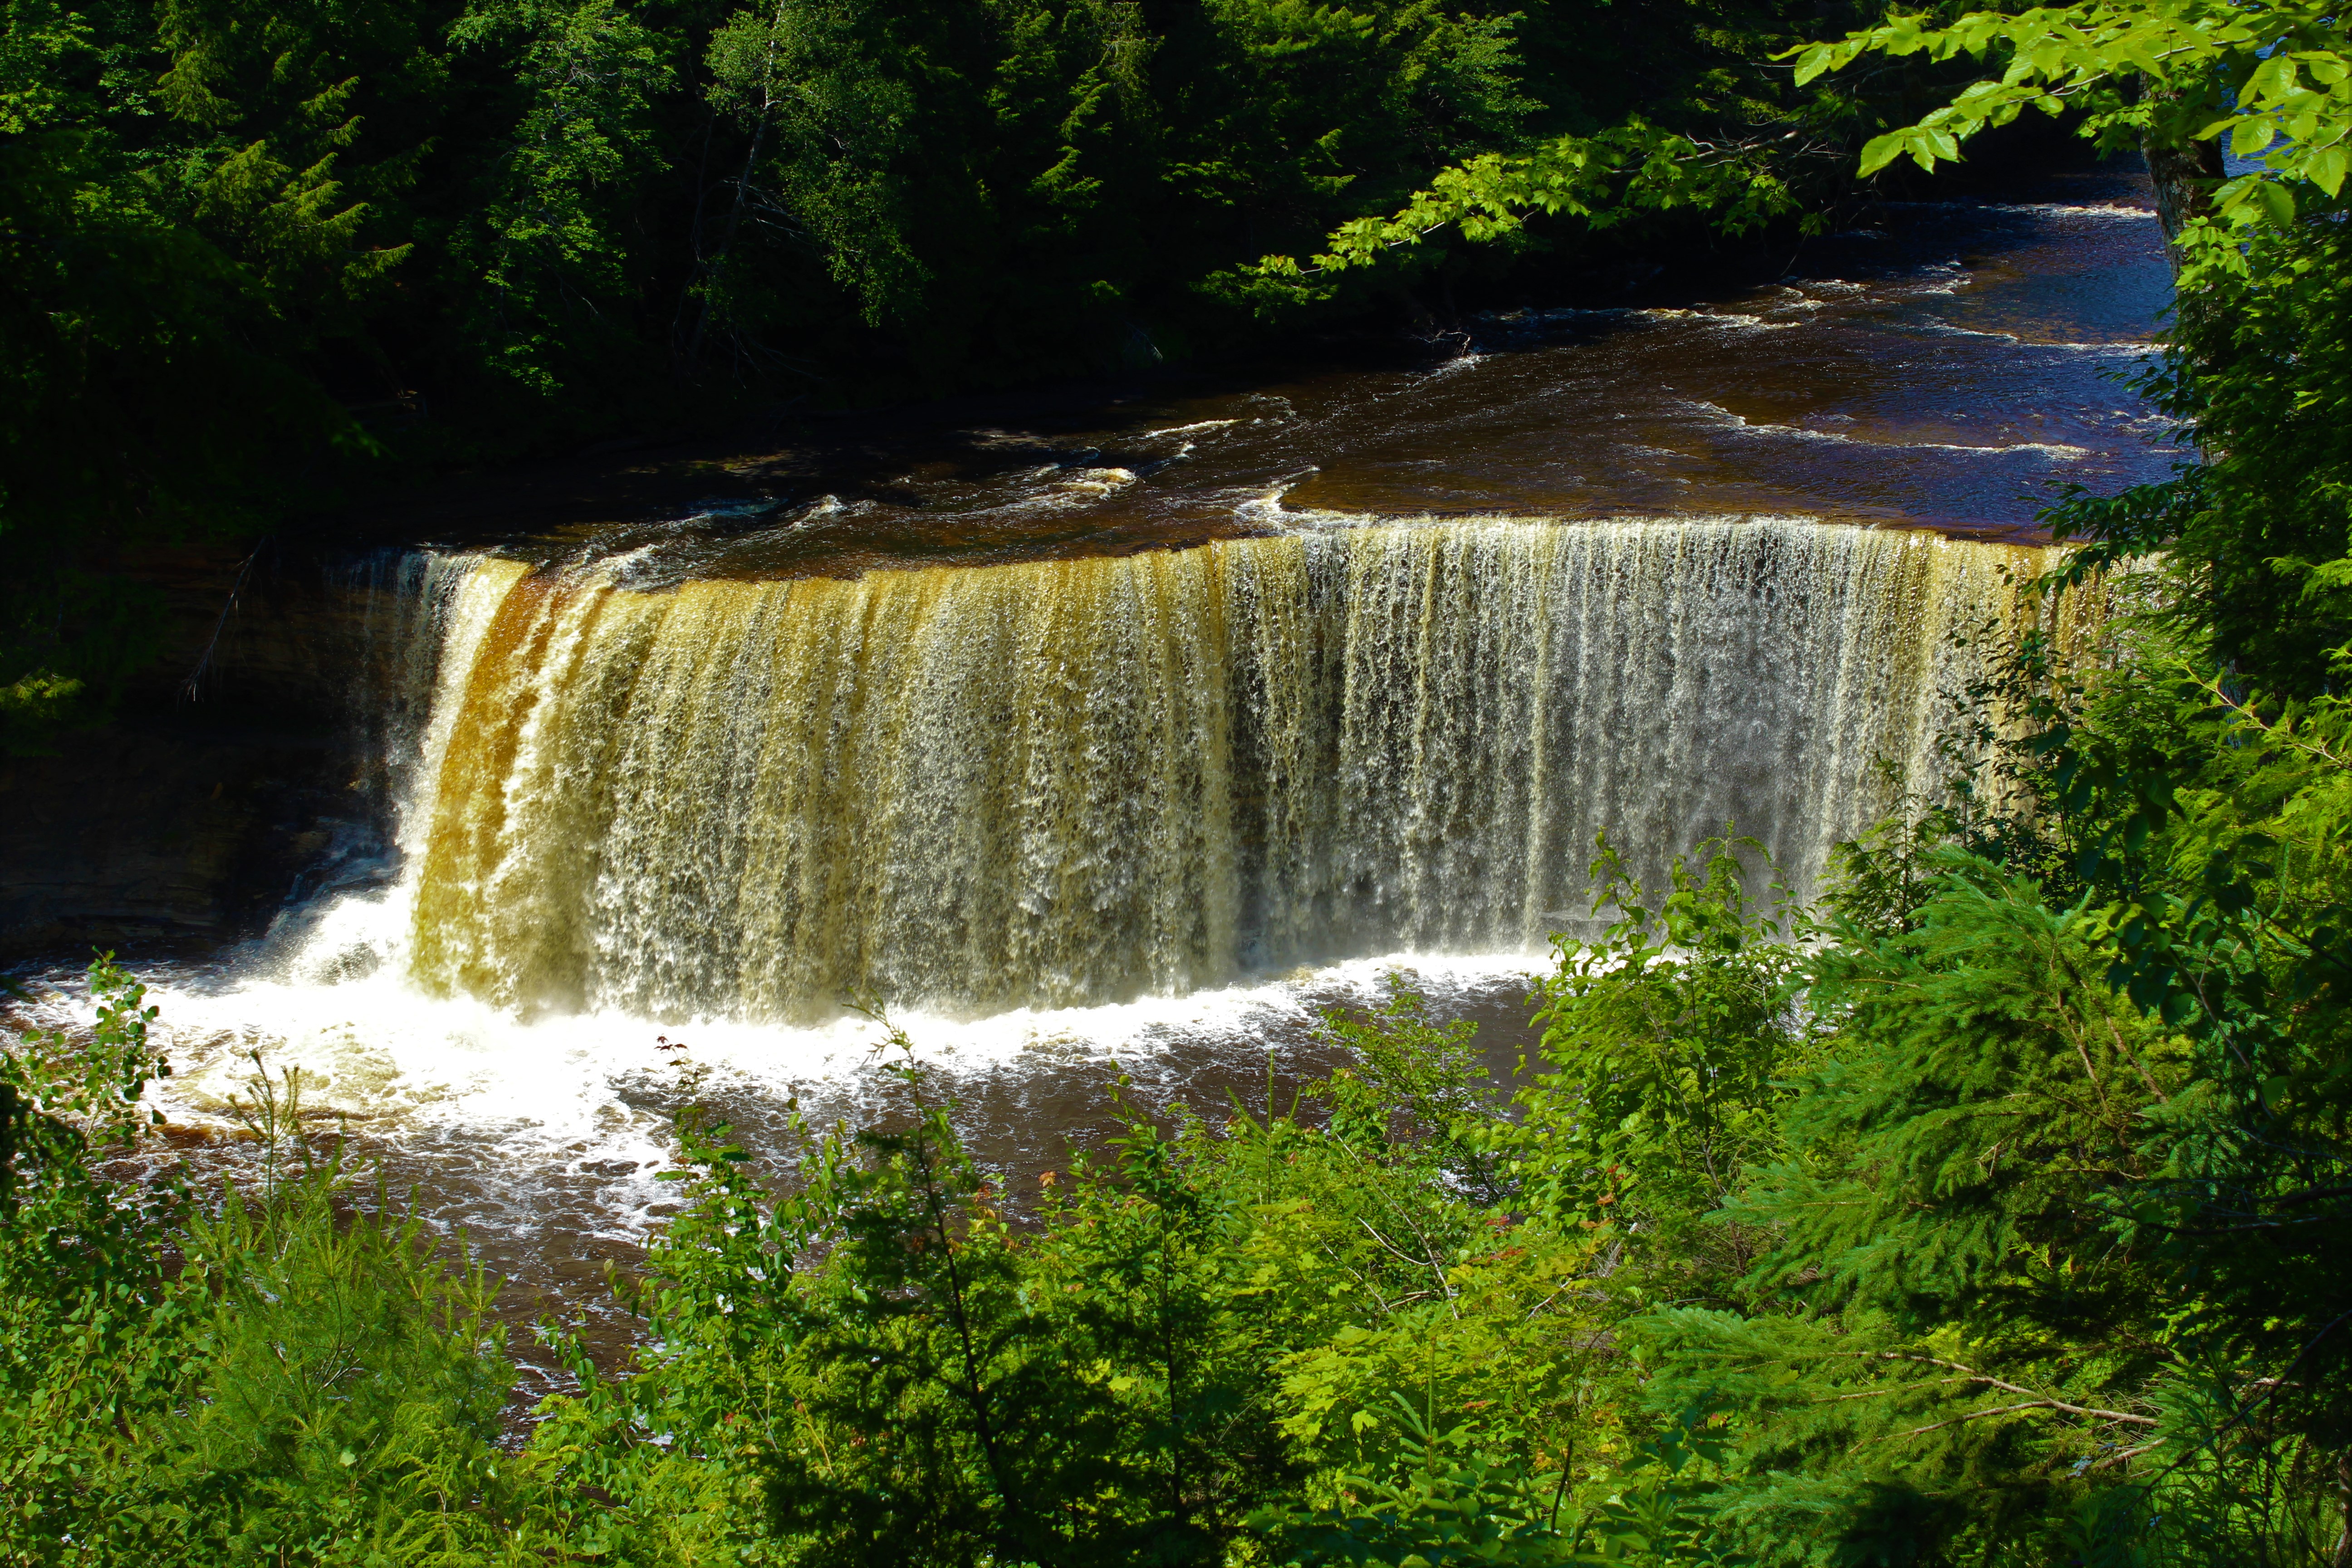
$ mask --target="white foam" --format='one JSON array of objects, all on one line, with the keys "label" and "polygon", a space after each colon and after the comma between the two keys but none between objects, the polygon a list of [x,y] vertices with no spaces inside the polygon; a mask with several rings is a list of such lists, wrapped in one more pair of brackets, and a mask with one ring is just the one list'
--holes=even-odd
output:
[{"label": "white foam", "polygon": [[1996,446],[1931,442],[1906,444],[1913,449],[1941,450],[1989,456],[1995,456],[2021,452],[2033,452],[2068,462],[2080,460],[2092,455],[2088,448],[2063,443],[2032,442]]},{"label": "white foam", "polygon": [[2096,220],[2126,221],[2154,220],[2158,216],[2152,208],[2117,202],[2082,204],[2049,203],[1988,203],[1948,201],[1888,201],[1878,204],[1885,209],[1902,211],[1942,211],[1979,214],[2013,214],[2042,217],[2085,217]]},{"label": "white foam", "polygon": [[1122,467],[1107,468],[1085,468],[1070,470],[1056,481],[1056,488],[1066,492],[1090,496],[1105,495],[1135,482],[1138,477],[1134,470]]},{"label": "white foam", "polygon": [[761,518],[782,510],[791,503],[779,498],[765,497],[744,500],[710,500],[698,503],[700,510],[677,520],[670,525],[674,530],[686,531],[713,521],[740,521]]},{"label": "white foam", "polygon": [[2092,455],[2088,448],[2062,443],[2020,443],[2006,445],[1986,445],[1921,441],[1875,440],[1798,426],[1769,423],[1755,423],[1710,401],[1686,401],[1683,405],[1709,417],[1712,422],[1723,424],[1755,435],[1881,450],[1931,450],[1996,456],[2024,452],[2036,453],[2073,462]]},{"label": "white foam", "polygon": [[1992,340],[2019,343],[2024,341],[2012,332],[1959,327],[1929,316],[1909,324],[1915,329],[1935,336],[1942,336]]},{"label": "white foam", "polygon": [[1283,506],[1284,498],[1288,490],[1320,471],[1319,467],[1311,466],[1276,479],[1264,493],[1240,502],[1235,508],[1236,517],[1262,524],[1279,526],[1294,525],[1307,518],[1323,514],[1292,510]]},{"label": "white foam", "polygon": [[[250,952],[226,973],[157,981],[147,999],[162,1011],[154,1036],[174,1064],[174,1076],[151,1087],[148,1099],[179,1125],[233,1130],[233,1099],[251,1099],[256,1051],[271,1075],[299,1068],[310,1112],[337,1117],[383,1148],[457,1136],[487,1152],[491,1166],[558,1177],[594,1168],[593,1233],[641,1240],[665,1192],[653,1174],[672,1155],[663,1083],[688,1061],[705,1077],[705,1093],[746,1094],[774,1105],[798,1096],[846,1099],[887,1037],[884,1025],[859,1015],[804,1026],[604,1013],[520,1017],[464,997],[426,996],[405,980],[399,952],[407,909],[396,896],[337,899],[311,922],[312,939],[289,961]],[[1093,1007],[1025,1008],[972,1020],[909,1010],[894,1017],[924,1060],[950,1079],[1020,1063],[1143,1062],[1179,1046],[1248,1046],[1273,1029],[1305,1026],[1324,1008],[1378,1001],[1387,974],[1403,970],[1433,1002],[1518,989],[1545,965],[1534,952],[1432,954],[1402,952],[1253,979],[1209,990]],[[88,1026],[89,999],[72,986],[41,990],[32,1007],[46,1022]],[[378,961],[368,972],[335,983],[354,946],[371,950]],[[662,1036],[687,1044],[683,1058],[656,1048]]]},{"label": "white foam", "polygon": [[2042,217],[2076,217],[2107,221],[2154,222],[2159,216],[2153,208],[2111,202],[2095,204],[2032,203],[1991,205],[1985,210],[2021,213]]},{"label": "white foam", "polygon": [[1802,321],[1769,321],[1758,315],[1741,312],[1713,312],[1688,309],[1654,308],[1635,312],[1644,317],[1658,321],[1688,321],[1733,331],[1770,331],[1793,329],[1807,324]]},{"label": "white foam", "polygon": [[[1503,526],[1528,528],[1600,528],[1630,525],[1816,525],[1822,521],[1816,515],[1801,513],[1664,512],[1660,513],[1615,513],[1583,516],[1478,514],[1472,521]],[[1326,509],[1285,509],[1276,505],[1257,515],[1298,533],[1381,528],[1443,527],[1465,521],[1459,517],[1354,512]],[[1668,458],[1686,456],[1668,449],[1628,445],[1620,450]]]},{"label": "white foam", "polygon": [[1192,448],[1188,442],[1175,455],[1137,468],[1093,466],[1084,461],[1044,465],[1005,475],[1013,483],[1013,493],[992,504],[968,508],[967,515],[974,518],[1020,516],[1079,509],[1130,487],[1142,477],[1184,457]]},{"label": "white foam", "polygon": [[1993,340],[2014,343],[2022,347],[2083,353],[2144,353],[2157,351],[2161,345],[2149,342],[2085,342],[2024,338],[2011,331],[1960,327],[1934,317],[1926,317],[1910,323],[1911,328],[1932,335]]},{"label": "white foam", "polygon": [[1952,294],[1968,286],[1970,279],[1963,265],[1956,261],[1928,264],[1921,271],[1942,276],[1903,280],[1897,287],[1897,292],[1904,297],[1937,294]]},{"label": "white foam", "polygon": [[1170,436],[1183,435],[1227,427],[1242,422],[1236,418],[1205,420],[1174,426],[1147,430],[1140,434],[1145,439]]}]

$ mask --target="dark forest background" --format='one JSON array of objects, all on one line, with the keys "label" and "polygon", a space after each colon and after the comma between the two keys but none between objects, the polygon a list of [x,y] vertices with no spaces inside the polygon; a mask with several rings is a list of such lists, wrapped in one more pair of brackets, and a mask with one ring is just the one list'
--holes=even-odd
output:
[{"label": "dark forest background", "polygon": [[[111,570],[140,544],[246,536],[452,467],[564,452],[599,439],[1181,362],[1352,320],[1424,328],[1506,281],[1558,289],[1601,255],[1717,241],[1705,214],[1739,196],[1747,226],[1820,211],[1853,188],[1852,147],[1915,103],[1908,67],[1801,89],[1773,53],[1859,17],[1815,0],[1311,5],[1302,0],[440,0],[265,5],[257,0],[13,0],[0,43],[0,737],[21,752],[97,713],[154,647],[155,607]],[[1601,138],[1581,205],[1607,207],[1642,183],[1639,155],[1665,139],[1708,149],[1736,177],[1611,213],[1452,225],[1379,264],[1304,283],[1261,268],[1261,258],[1309,255],[1346,222],[1397,210],[1443,170],[1561,146],[1561,138]]]}]

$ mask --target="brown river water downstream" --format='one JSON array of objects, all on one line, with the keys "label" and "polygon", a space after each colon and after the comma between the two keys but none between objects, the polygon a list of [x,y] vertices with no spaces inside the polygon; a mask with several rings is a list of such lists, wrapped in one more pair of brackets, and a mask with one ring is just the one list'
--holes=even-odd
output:
[{"label": "brown river water downstream", "polygon": [[[1528,1044],[1522,1000],[1555,931],[1584,929],[1586,861],[1604,828],[1643,870],[1729,821],[1764,839],[1801,893],[1817,883],[1832,847],[1935,778],[1979,656],[1969,634],[2014,616],[2013,581],[2043,553],[2031,520],[2060,483],[2109,489],[2164,473],[2163,425],[2115,377],[2145,353],[2170,289],[2145,184],[2111,171],[2051,178],[2027,199],[1900,205],[1797,256],[1782,279],[1696,302],[1493,311],[1433,344],[1360,348],[1277,368],[836,426],[783,452],[727,458],[695,505],[631,506],[370,553],[336,568],[365,633],[362,692],[382,821],[259,941],[149,971],[178,1073],[161,1100],[183,1144],[234,1160],[228,1101],[262,1059],[304,1071],[309,1100],[507,1279],[512,1316],[585,1311],[625,1343],[598,1276],[633,1260],[668,1205],[669,1119],[686,1070],[756,1153],[777,1152],[791,1100],[820,1117],[887,1110],[861,1002],[887,1006],[960,1100],[959,1121],[1017,1196],[1108,1124],[1108,1088],[1124,1075],[1145,1105],[1251,1103],[1332,1065],[1312,1020],[1406,970],[1444,1016],[1477,1016],[1498,1066]],[[69,969],[28,970],[31,1017],[84,1016]]]}]

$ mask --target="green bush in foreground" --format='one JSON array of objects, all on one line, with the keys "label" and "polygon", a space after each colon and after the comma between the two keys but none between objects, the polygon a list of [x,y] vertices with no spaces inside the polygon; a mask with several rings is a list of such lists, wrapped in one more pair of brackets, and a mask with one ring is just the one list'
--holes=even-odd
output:
[{"label": "green bush in foreground", "polygon": [[225,1188],[209,1208],[178,1178],[143,1179],[113,1162],[139,1152],[143,1085],[169,1070],[150,1045],[142,987],[106,960],[89,976],[100,1006],[91,1039],[77,1051],[57,1036],[23,1041],[0,1069],[6,1135],[0,1210],[0,1382],[12,1419],[0,1426],[0,1560],[26,1563],[467,1562],[502,1537],[484,1510],[505,1494],[496,1441],[511,1376],[486,1316],[490,1285],[477,1272],[448,1272],[428,1258],[418,1220],[352,1208],[339,1165],[310,1163],[287,1103],[271,1095],[258,1107],[267,1160],[253,1191]]}]

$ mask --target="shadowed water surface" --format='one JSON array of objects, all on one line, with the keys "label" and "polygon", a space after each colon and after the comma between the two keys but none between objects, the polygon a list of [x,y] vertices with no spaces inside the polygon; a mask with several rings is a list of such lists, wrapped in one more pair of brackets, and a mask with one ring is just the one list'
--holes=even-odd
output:
[{"label": "shadowed water surface", "polygon": [[1491,311],[1421,348],[1361,346],[1301,369],[1095,398],[1066,395],[991,418],[970,408],[885,420],[847,420],[774,456],[728,460],[725,489],[700,515],[583,524],[595,550],[640,549],[639,581],[714,574],[761,576],[847,572],[896,560],[982,562],[1153,547],[1276,526],[1278,510],[1349,516],[1500,512],[1522,515],[1775,514],[2005,534],[2026,529],[2059,483],[2105,489],[2164,474],[2163,425],[2114,378],[2145,354],[2171,287],[2144,181],[2095,171],[2043,182],[2037,201],[1890,204],[1873,226],[1808,244],[1781,279],[1696,303]]}]

